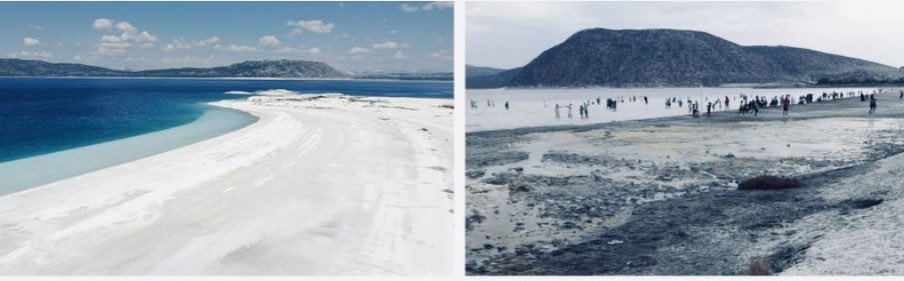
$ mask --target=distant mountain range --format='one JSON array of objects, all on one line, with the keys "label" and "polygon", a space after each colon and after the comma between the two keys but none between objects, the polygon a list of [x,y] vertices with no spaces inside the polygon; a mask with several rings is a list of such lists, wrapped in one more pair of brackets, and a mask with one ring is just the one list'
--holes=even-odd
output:
[{"label": "distant mountain range", "polygon": [[[819,81],[849,81],[853,79],[878,80],[900,79],[904,74],[896,68],[868,61],[799,48],[779,46],[742,46],[704,32],[663,29],[637,30],[615,30],[596,28],[581,31],[574,34],[564,42],[543,52],[524,67],[482,75],[467,75],[467,88],[524,87],[575,87],[598,86],[630,87],[689,86],[717,86],[729,84],[813,84]],[[468,67],[480,73],[489,73],[487,68]]]},{"label": "distant mountain range", "polygon": [[486,67],[467,65],[466,68],[466,78],[485,76],[494,75],[507,70],[506,69],[494,68],[490,67]]},{"label": "distant mountain range", "polygon": [[[8,59],[0,59],[0,77],[130,77],[204,78],[325,78],[351,78],[378,79],[373,76],[361,77],[340,71],[325,63],[312,61],[292,60],[277,60],[247,61],[226,66],[207,68],[181,68],[137,71],[117,70],[94,66],[69,63],[53,63],[36,60]],[[392,74],[378,78],[383,79],[424,80],[452,80],[451,75],[441,74],[420,74],[414,75]]]}]

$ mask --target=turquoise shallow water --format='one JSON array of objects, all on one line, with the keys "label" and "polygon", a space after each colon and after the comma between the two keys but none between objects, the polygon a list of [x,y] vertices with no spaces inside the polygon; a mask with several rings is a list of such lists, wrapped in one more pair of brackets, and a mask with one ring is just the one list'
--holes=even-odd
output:
[{"label": "turquoise shallow water", "polygon": [[228,79],[111,79],[89,78],[0,78],[0,195],[7,194],[155,154],[236,130],[254,122],[256,118],[246,113],[206,105],[207,102],[248,97],[241,95],[226,95],[227,91],[254,91],[274,89],[284,89],[306,93],[339,93],[350,95],[442,98],[452,98],[452,82],[382,81],[354,80],[250,80]]},{"label": "turquoise shallow water", "polygon": [[209,106],[197,119],[187,124],[139,135],[51,153],[0,163],[0,175],[4,176],[0,184],[0,195],[12,193],[36,186],[71,177],[156,154],[223,134],[246,126],[256,121],[256,117],[238,111]]}]

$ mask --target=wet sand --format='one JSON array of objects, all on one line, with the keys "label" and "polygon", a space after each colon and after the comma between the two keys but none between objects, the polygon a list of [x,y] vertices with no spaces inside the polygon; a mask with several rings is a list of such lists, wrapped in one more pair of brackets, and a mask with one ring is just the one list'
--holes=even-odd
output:
[{"label": "wet sand", "polygon": [[[896,88],[893,94],[880,94],[878,114],[868,115],[868,103],[855,98],[792,107],[790,117],[782,116],[781,109],[764,109],[756,116],[725,112],[695,119],[688,116],[576,126],[532,128],[471,133],[467,137],[467,270],[469,274],[642,275],[723,275],[746,274],[752,258],[764,259],[777,274],[888,274],[904,271],[904,263],[886,264],[877,261],[891,257],[888,243],[865,242],[853,243],[843,238],[855,234],[882,242],[900,235],[892,233],[879,234],[852,228],[851,224],[882,221],[889,231],[896,225],[904,227],[904,216],[896,216],[897,211],[876,211],[897,204],[898,191],[884,183],[894,180],[871,175],[903,163],[904,140],[899,137],[904,131],[904,101],[899,100]],[[764,174],[798,178],[805,183],[801,189],[769,191],[737,191],[738,181]],[[832,266],[843,262],[860,261],[860,267]],[[831,247],[847,242],[851,248]]]}]

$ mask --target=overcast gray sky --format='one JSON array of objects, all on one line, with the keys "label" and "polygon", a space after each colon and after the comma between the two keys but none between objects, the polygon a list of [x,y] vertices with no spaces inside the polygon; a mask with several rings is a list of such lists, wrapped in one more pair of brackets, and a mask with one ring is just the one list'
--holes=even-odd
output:
[{"label": "overcast gray sky", "polygon": [[467,2],[467,43],[466,56],[468,64],[504,68],[523,66],[543,51],[563,41],[574,33],[583,29],[597,27],[621,29],[671,28],[704,31],[742,45],[779,45],[799,47],[864,59],[896,67],[904,66],[904,2],[860,1],[856,2]]}]

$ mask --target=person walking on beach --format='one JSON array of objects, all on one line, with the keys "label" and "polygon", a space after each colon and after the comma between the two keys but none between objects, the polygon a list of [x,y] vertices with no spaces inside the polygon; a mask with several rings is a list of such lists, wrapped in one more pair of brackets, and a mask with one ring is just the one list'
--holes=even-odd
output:
[{"label": "person walking on beach", "polygon": [[509,103],[507,100],[504,105],[506,110],[509,110]]},{"label": "person walking on beach", "polygon": [[877,101],[874,95],[870,95],[869,114],[874,114],[876,110],[877,105]]},{"label": "person walking on beach", "polygon": [[648,104],[648,97],[646,96],[643,97],[645,104]]},{"label": "person walking on beach", "polygon": [[900,94],[899,99],[904,99],[904,90],[900,91]]},{"label": "person walking on beach", "polygon": [[788,115],[789,108],[790,102],[789,98],[786,96],[781,102],[783,110],[783,115]]}]

